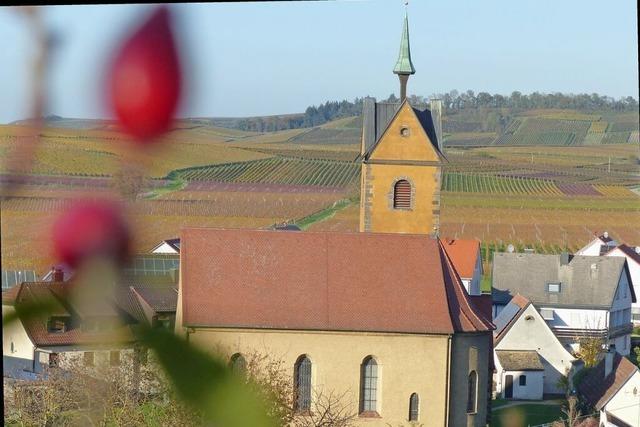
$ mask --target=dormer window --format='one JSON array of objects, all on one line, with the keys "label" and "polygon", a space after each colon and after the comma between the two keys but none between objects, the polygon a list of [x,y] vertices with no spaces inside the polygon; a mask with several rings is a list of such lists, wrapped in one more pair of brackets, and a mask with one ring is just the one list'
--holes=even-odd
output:
[{"label": "dormer window", "polygon": [[62,333],[66,331],[67,327],[67,319],[64,317],[51,317],[47,323],[47,329],[49,333]]},{"label": "dormer window", "polygon": [[561,291],[561,283],[559,282],[548,282],[547,285],[547,292],[550,293],[560,293]]}]

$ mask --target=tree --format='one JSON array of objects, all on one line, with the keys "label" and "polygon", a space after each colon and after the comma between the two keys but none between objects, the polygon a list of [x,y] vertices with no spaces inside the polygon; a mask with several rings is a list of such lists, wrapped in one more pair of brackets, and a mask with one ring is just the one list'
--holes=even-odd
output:
[{"label": "tree", "polygon": [[132,165],[124,165],[113,174],[112,180],[112,184],[115,189],[119,193],[125,198],[129,200],[135,200],[137,196],[145,186],[146,181],[142,172],[136,167]]},{"label": "tree", "polygon": [[600,336],[595,336],[583,335],[576,338],[579,348],[575,355],[579,359],[583,360],[585,364],[585,368],[590,368],[595,366],[600,360],[600,356],[603,351],[605,342],[604,338]]}]

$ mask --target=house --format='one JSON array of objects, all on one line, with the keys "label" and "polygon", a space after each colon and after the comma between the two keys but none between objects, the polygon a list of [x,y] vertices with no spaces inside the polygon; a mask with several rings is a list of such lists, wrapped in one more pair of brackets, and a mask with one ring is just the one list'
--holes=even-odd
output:
[{"label": "house", "polygon": [[490,382],[489,365],[492,324],[476,312],[457,273],[439,240],[427,235],[404,235],[393,233],[334,233],[188,228],[182,231],[181,274],[175,330],[195,345],[213,352],[220,344],[228,349],[228,356],[246,354],[255,349],[262,349],[281,358],[293,373],[300,359],[311,365],[309,377],[300,380],[306,387],[299,391],[310,397],[312,388],[345,393],[361,425],[382,426],[407,422],[412,395],[417,396],[418,420],[432,425],[485,426]]},{"label": "house", "polygon": [[[44,281],[65,282],[71,279],[74,273],[73,269],[66,264],[62,263],[54,266],[39,280]],[[35,280],[30,281],[36,281]]]},{"label": "house", "polygon": [[1,270],[1,286],[2,292],[6,291],[12,288],[16,285],[25,281],[32,281],[36,280],[36,274],[35,270],[25,269],[27,270]]},{"label": "house", "polygon": [[543,398],[544,380],[544,368],[540,356],[537,351],[529,350],[495,350],[495,362],[496,368],[499,374],[501,389],[501,396],[506,399],[533,400],[540,400]]},{"label": "house", "polygon": [[640,425],[640,371],[631,361],[620,355],[612,345],[600,363],[589,372],[578,386],[578,391],[588,403],[600,413],[600,426],[613,426],[617,427],[636,426]]},{"label": "house", "polygon": [[154,247],[151,251],[151,253],[156,254],[179,254],[180,250],[180,240],[181,239],[177,238],[172,239],[164,240]]},{"label": "house", "polygon": [[595,238],[582,248],[576,252],[576,255],[593,256],[601,256],[603,255],[618,245],[616,241],[609,236],[609,233],[605,231],[602,235],[595,235]]},{"label": "house", "polygon": [[531,253],[495,253],[493,264],[493,286],[492,293],[495,319],[517,293],[529,299],[557,337],[567,348],[576,351],[580,337],[589,336],[602,337],[607,343],[614,344],[624,356],[630,353],[631,316],[631,305],[636,299],[626,258],[618,257],[596,256],[547,255]]},{"label": "house", "polygon": [[[609,250],[604,256],[614,256],[626,258],[630,273],[631,279],[637,296],[640,292],[640,246],[632,247],[623,243]],[[632,319],[633,323],[640,323],[640,303],[635,301],[632,305]]]},{"label": "house", "polygon": [[80,357],[88,365],[92,365],[101,359],[113,365],[119,364],[121,353],[133,352],[136,344],[134,330],[139,325],[173,328],[177,295],[176,283],[171,275],[161,276],[124,277],[114,288],[112,292],[90,297],[80,292],[80,285],[74,281],[66,282],[53,281],[25,282],[2,294],[2,316],[13,314],[20,305],[27,306],[34,303],[45,303],[49,306],[46,312],[36,318],[17,320],[3,327],[3,364],[5,376],[20,379],[34,379],[49,366],[63,365],[70,358]]},{"label": "house", "polygon": [[531,302],[518,293],[500,313],[495,320],[494,342],[496,371],[494,375],[495,393],[505,399],[532,399],[539,400],[548,395],[564,394],[565,390],[558,386],[559,380],[564,376],[571,377],[579,362],[560,342]]},{"label": "house", "polygon": [[448,255],[451,259],[469,295],[481,295],[480,285],[483,273],[483,267],[479,240],[463,239],[447,239],[443,239],[444,247]]}]

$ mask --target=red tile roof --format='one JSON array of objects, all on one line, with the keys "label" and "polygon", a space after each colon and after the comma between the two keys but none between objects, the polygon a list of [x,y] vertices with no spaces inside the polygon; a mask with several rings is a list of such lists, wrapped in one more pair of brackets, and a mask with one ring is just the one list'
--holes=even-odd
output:
[{"label": "red tile roof", "polygon": [[[74,309],[68,304],[70,291],[72,287],[70,283],[48,282],[26,282],[17,286],[15,304],[45,303],[52,304],[45,314],[24,319],[23,324],[28,336],[36,346],[81,345],[107,343],[123,343],[133,341],[133,336],[129,326],[122,323],[116,323],[114,327],[108,330],[90,331],[83,330],[75,317]],[[49,316],[60,316],[69,318],[68,326],[64,332],[48,332],[47,323]]]},{"label": "red tile roof", "polygon": [[601,410],[607,403],[620,389],[638,369],[634,364],[625,357],[616,352],[614,356],[612,370],[606,378],[604,376],[604,367],[605,363],[604,359],[585,377],[578,387],[579,392],[585,397],[590,404],[594,406],[597,410]]},{"label": "red tile roof", "polygon": [[450,239],[443,239],[442,242],[447,253],[452,260],[455,267],[461,278],[470,279],[473,277],[477,260],[480,255],[480,242],[476,240]]},{"label": "red tile roof", "polygon": [[448,334],[459,331],[490,331],[493,325],[474,311],[462,284],[438,240],[426,236],[410,235],[358,233],[287,233],[263,230],[234,230],[185,228],[181,237],[182,305],[184,326],[366,331]]}]

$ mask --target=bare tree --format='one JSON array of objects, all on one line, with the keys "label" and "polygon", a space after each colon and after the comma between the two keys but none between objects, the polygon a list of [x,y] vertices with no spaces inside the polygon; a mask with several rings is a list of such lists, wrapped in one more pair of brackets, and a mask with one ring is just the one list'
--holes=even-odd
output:
[{"label": "bare tree", "polygon": [[356,406],[353,402],[347,402],[348,396],[348,391],[339,394],[332,391],[326,393],[321,390],[313,389],[312,409],[307,413],[296,416],[293,421],[292,427],[348,427],[352,425],[357,415],[350,409]]}]

